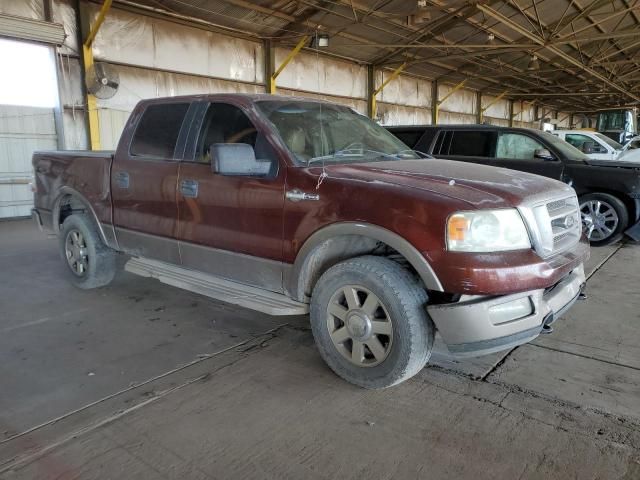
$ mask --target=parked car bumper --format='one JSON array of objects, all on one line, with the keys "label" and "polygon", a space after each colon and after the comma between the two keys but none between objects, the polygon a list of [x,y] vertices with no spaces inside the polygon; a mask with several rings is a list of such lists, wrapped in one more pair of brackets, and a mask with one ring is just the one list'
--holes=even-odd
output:
[{"label": "parked car bumper", "polygon": [[574,304],[582,292],[586,279],[582,263],[551,288],[535,290],[502,296],[466,296],[456,303],[429,306],[428,311],[450,352],[458,356],[479,356],[510,348],[531,341],[544,331],[551,331],[550,325]]}]

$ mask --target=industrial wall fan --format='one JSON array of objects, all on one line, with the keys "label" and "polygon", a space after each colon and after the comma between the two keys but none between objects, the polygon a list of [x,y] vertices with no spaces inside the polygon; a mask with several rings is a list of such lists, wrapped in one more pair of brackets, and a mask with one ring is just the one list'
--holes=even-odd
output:
[{"label": "industrial wall fan", "polygon": [[118,71],[112,65],[102,62],[96,62],[86,71],[86,88],[89,93],[100,99],[108,99],[114,96],[118,89],[120,82]]}]

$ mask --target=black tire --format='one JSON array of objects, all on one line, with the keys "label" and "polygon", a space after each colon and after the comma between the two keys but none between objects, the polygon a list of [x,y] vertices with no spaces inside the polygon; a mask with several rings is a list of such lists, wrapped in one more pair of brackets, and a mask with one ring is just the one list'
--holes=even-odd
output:
[{"label": "black tire", "polygon": [[[382,389],[401,383],[418,373],[426,364],[432,352],[435,328],[426,311],[428,297],[424,288],[412,274],[396,262],[383,257],[363,256],[341,262],[328,270],[320,277],[312,293],[310,312],[312,331],[321,356],[332,370],[339,376],[351,383],[369,389]],[[356,343],[365,343],[363,362],[371,362],[370,366],[356,363],[353,358],[354,339],[350,338],[341,344],[335,344],[330,331],[335,325],[334,336],[342,328],[347,329],[347,322],[351,325],[354,317],[358,317],[358,309],[345,309],[339,313],[347,318],[341,327],[339,318],[329,313],[329,306],[338,303],[346,288],[350,289],[356,285],[356,301],[364,310],[370,293],[380,302],[380,307],[371,316],[375,321],[368,324],[384,325],[388,321],[391,325],[391,336],[377,333],[378,345],[383,347],[386,354],[380,356],[383,360],[376,364],[378,358],[367,344],[368,340],[360,340]],[[342,305],[349,305],[345,297]]]},{"label": "black tire", "polygon": [[[97,228],[91,218],[84,214],[73,214],[66,218],[61,227],[59,239],[60,253],[65,264],[69,279],[77,287],[81,289],[91,289],[101,287],[110,283],[116,274],[116,252],[103,243]],[[72,250],[70,259],[67,250]],[[82,240],[77,247],[78,239]],[[71,243],[68,249],[68,241]]]},{"label": "black tire", "polygon": [[[605,246],[619,241],[622,237],[629,224],[629,213],[627,207],[619,198],[607,193],[590,193],[580,197],[579,201],[583,226],[583,230],[589,239],[591,246]],[[594,206],[594,202],[599,202],[601,212],[610,211],[615,212],[615,222],[612,220],[607,221],[604,225],[600,224],[600,229],[593,226],[592,213],[590,206]]]}]

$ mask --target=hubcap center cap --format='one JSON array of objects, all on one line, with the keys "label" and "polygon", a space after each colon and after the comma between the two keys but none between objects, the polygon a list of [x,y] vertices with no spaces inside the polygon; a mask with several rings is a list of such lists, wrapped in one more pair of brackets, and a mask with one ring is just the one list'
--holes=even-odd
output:
[{"label": "hubcap center cap", "polygon": [[353,312],[348,315],[345,322],[347,330],[352,338],[360,340],[368,338],[371,334],[372,327],[371,322],[367,315],[362,312]]}]

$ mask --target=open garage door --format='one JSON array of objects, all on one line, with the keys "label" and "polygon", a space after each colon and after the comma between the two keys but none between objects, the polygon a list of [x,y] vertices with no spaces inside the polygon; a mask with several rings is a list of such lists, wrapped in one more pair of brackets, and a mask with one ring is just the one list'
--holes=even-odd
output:
[{"label": "open garage door", "polygon": [[56,150],[57,142],[54,120],[54,110],[50,108],[44,108],[0,105],[0,218],[28,216],[33,204],[33,197],[29,184],[32,178],[32,168],[31,161],[32,153],[36,150]]}]

